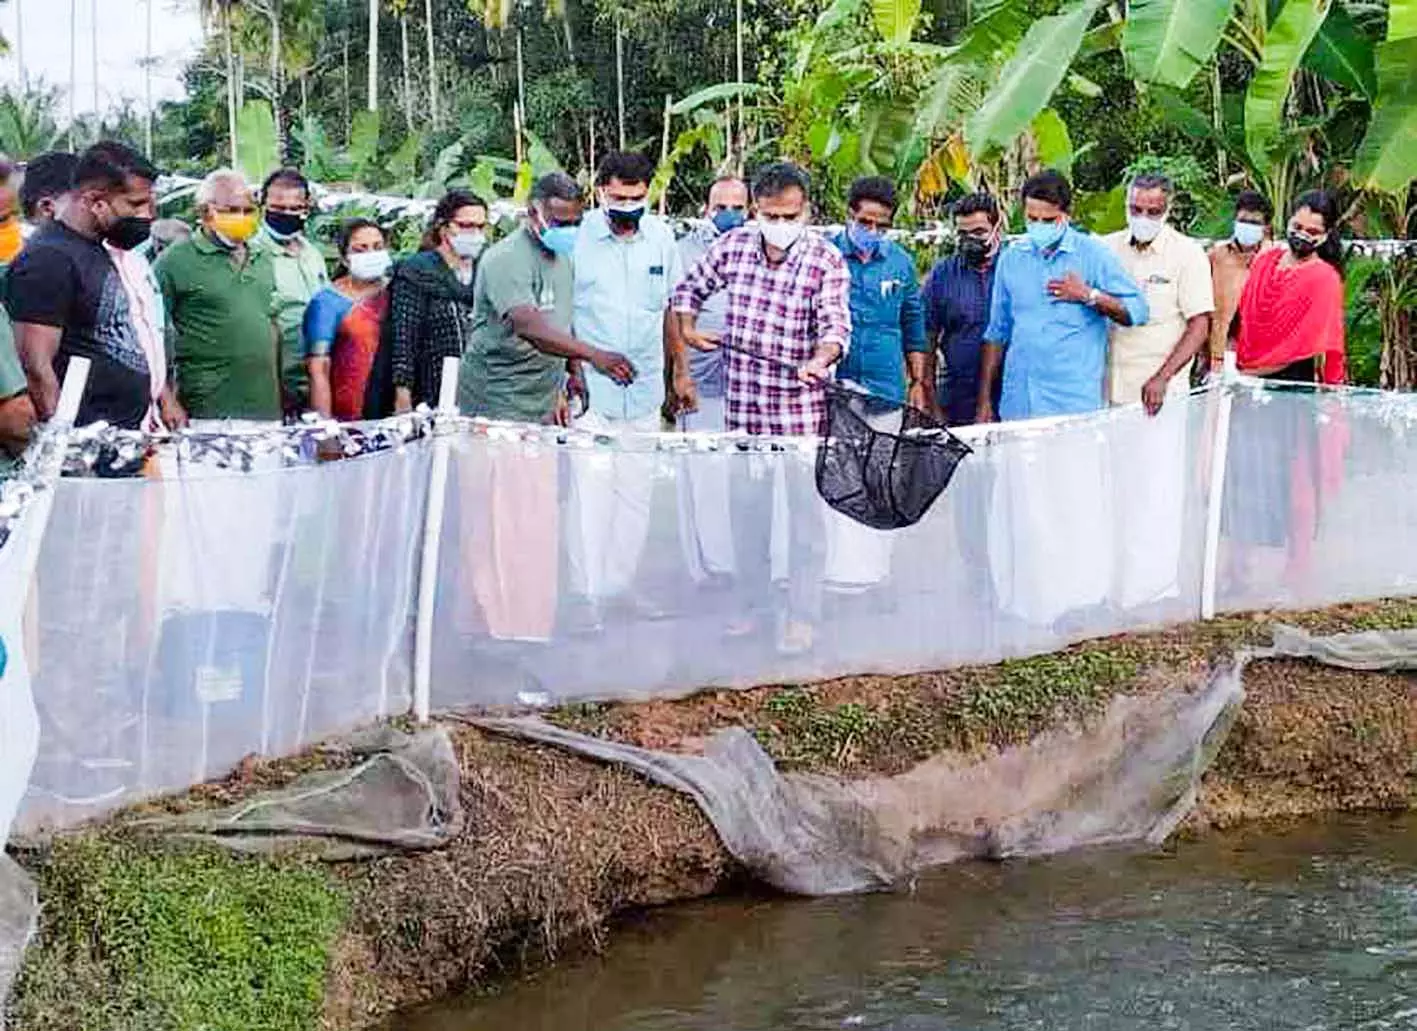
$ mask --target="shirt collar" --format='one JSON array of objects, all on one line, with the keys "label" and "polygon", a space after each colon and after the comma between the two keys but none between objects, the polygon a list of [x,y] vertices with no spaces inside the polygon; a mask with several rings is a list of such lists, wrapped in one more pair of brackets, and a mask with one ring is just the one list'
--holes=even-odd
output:
[{"label": "shirt collar", "polygon": [[192,240],[195,248],[200,252],[206,254],[219,254],[228,255],[232,252],[224,248],[211,239],[209,233],[203,228],[199,228],[192,234]]}]

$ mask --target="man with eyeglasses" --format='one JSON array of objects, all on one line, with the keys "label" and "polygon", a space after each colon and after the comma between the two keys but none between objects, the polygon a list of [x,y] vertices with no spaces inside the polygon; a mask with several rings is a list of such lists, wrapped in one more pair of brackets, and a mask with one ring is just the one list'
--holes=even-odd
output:
[{"label": "man with eyeglasses", "polygon": [[[970,425],[977,421],[981,351],[988,319],[996,264],[1004,228],[1000,208],[994,196],[976,192],[955,202],[951,210],[956,232],[956,253],[938,262],[932,269],[922,290],[928,339],[933,347],[927,358],[928,366],[935,366],[937,354],[943,357],[942,377],[932,367],[927,367],[919,395],[912,395],[912,404],[927,390],[935,390],[933,398],[951,426]],[[991,398],[997,406],[997,387]]]},{"label": "man with eyeglasses", "polygon": [[275,288],[272,258],[264,248],[249,246],[258,229],[258,209],[249,186],[241,173],[225,168],[210,173],[197,188],[196,199],[200,230],[191,238],[166,248],[154,267],[175,336],[175,362],[179,397],[192,419],[224,419],[279,420],[282,416],[280,335],[272,316]]}]

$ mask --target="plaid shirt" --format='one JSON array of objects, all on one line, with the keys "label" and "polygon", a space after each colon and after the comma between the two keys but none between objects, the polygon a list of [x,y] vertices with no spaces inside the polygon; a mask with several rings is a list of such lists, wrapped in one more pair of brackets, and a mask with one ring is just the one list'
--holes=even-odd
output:
[{"label": "plaid shirt", "polygon": [[808,435],[822,433],[826,409],[824,389],[803,384],[790,369],[749,356],[754,353],[796,365],[807,362],[820,344],[837,344],[844,355],[852,335],[849,307],[850,275],[839,250],[810,230],[791,248],[782,264],[772,266],[765,258],[757,229],[742,228],[719,237],[707,254],[687,273],[673,295],[674,311],[696,314],[707,298],[720,291],[726,292],[725,341],[731,349],[724,351],[726,427],[756,435]]}]

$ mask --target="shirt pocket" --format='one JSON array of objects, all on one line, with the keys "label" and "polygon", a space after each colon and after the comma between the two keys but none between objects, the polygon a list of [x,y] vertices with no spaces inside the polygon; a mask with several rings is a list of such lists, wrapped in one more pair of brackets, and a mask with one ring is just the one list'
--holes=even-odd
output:
[{"label": "shirt pocket", "polygon": [[632,265],[631,272],[634,279],[629,285],[629,291],[636,306],[645,311],[662,311],[668,304],[670,287],[668,280],[669,267],[667,262],[661,258],[642,261]]},{"label": "shirt pocket", "polygon": [[1149,310],[1149,322],[1163,321],[1181,317],[1179,306],[1179,284],[1174,273],[1162,270],[1156,270],[1143,277],[1140,285]]}]

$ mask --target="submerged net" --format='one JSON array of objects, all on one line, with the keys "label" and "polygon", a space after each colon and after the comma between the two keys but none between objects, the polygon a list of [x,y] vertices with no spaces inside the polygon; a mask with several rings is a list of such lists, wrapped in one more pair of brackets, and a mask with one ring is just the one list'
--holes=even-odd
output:
[{"label": "submerged net", "polygon": [[478,726],[557,745],[603,761],[622,764],[661,784],[690,795],[713,824],[726,848],[755,876],[786,892],[819,896],[895,888],[923,870],[968,857],[1041,856],[1089,846],[1162,842],[1193,807],[1200,778],[1217,752],[1243,699],[1241,660],[1200,680],[1156,693],[1115,698],[1104,715],[1084,729],[1049,732],[1024,745],[975,762],[951,754],[927,760],[902,775],[851,780],[804,773],[780,773],[747,729],[731,728],[711,737],[701,756],[657,752],[578,734],[532,719],[477,720]]},{"label": "submerged net", "polygon": [[948,485],[959,463],[971,450],[939,420],[915,407],[899,405],[835,383],[827,383],[827,416],[825,436],[817,453],[815,476],[819,494],[832,509],[868,527],[881,530],[901,529],[917,523]]}]

